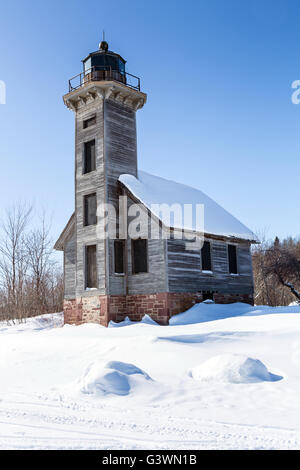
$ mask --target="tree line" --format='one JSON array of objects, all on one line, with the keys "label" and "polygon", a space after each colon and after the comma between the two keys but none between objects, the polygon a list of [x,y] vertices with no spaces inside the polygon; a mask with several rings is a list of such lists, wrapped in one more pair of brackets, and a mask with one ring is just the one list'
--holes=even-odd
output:
[{"label": "tree line", "polygon": [[61,267],[54,258],[53,245],[50,235],[50,225],[44,212],[38,216],[35,212],[33,207],[26,204],[17,204],[6,211],[0,227],[0,321],[21,321],[31,316],[61,311],[63,299],[63,277]]},{"label": "tree line", "polygon": [[300,240],[290,237],[280,241],[277,236],[274,241],[268,241],[262,240],[261,244],[254,247],[253,252],[253,266],[255,290],[255,296],[254,300],[256,305],[267,305],[271,306],[288,305],[293,302],[300,303]]}]

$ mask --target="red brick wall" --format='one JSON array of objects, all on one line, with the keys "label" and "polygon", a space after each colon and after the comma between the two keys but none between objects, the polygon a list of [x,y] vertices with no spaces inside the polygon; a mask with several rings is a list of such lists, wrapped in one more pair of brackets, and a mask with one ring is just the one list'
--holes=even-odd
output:
[{"label": "red brick wall", "polygon": [[63,307],[64,311],[64,321],[65,323],[74,324],[78,324],[82,323],[82,304],[75,299],[69,300],[65,299]]},{"label": "red brick wall", "polygon": [[217,293],[215,294],[214,295],[214,300],[216,303],[229,304],[227,303],[242,302],[247,303],[251,305],[255,304],[254,303],[253,299],[253,295],[245,294],[225,294]]},{"label": "red brick wall", "polygon": [[132,295],[127,296],[126,301],[127,310],[127,314],[131,320],[136,321],[141,320],[145,314],[150,315],[153,320],[160,324],[164,325],[168,324],[169,316],[168,293],[158,293],[156,294]]},{"label": "red brick wall", "polygon": [[[120,296],[93,296],[64,301],[64,307],[65,323],[78,324],[89,322],[95,322],[107,327],[110,320],[117,322],[122,321],[127,316],[133,321],[140,321],[147,313],[153,320],[162,325],[167,325],[170,317],[174,315],[185,311],[195,304],[202,301],[202,293],[158,293],[156,294],[151,294]],[[216,303],[224,303],[243,302],[253,304],[253,297],[249,295],[239,294],[219,294],[214,294],[214,299]]]},{"label": "red brick wall", "polygon": [[196,303],[202,302],[202,294],[200,293],[170,293],[168,294],[169,298],[169,309],[171,313],[170,317],[176,314],[181,313],[187,310],[193,306]]}]

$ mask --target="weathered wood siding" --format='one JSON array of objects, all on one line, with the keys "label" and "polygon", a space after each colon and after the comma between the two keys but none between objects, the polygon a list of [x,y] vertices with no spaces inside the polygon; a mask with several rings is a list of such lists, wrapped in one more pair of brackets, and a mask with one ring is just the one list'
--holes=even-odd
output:
[{"label": "weathered wood siding", "polygon": [[[114,206],[118,215],[119,202],[118,181],[119,176],[125,173],[137,176],[137,154],[136,131],[136,112],[125,105],[107,99],[104,104],[104,136],[105,178],[106,201]],[[108,293],[115,295],[126,295],[126,289],[125,276],[119,275],[114,273],[114,243],[112,239],[107,242],[107,273]]]},{"label": "weathered wood siding", "polygon": [[201,257],[200,250],[195,250],[186,249],[186,244],[184,240],[175,240],[167,241],[168,261],[168,286],[170,292],[188,292],[213,291],[221,293],[253,294],[252,262],[249,243],[241,243],[237,245],[238,275],[230,275],[229,270],[227,244],[223,241],[211,240],[207,239],[211,244],[212,270],[212,274],[202,272],[201,267]]},{"label": "weathered wood siding", "polygon": [[74,231],[67,241],[65,245],[64,254],[64,295],[66,299],[75,299],[76,289],[75,279],[76,275],[76,237]]},{"label": "weathered wood siding", "polygon": [[[143,294],[147,294],[165,292],[168,290],[167,281],[167,270],[166,247],[166,240],[162,239],[152,239],[148,238],[148,272],[135,274],[132,273],[132,266],[131,239],[128,239],[127,246],[128,272],[128,277],[127,281],[128,285],[128,295]],[[142,237],[150,233],[151,227],[151,221],[145,209],[143,212],[143,219],[141,220],[140,227],[139,236]],[[128,198],[128,208],[135,202]],[[128,218],[129,225],[133,221],[134,216]]]},{"label": "weathered wood siding", "polygon": [[[75,200],[76,222],[76,245],[77,251],[76,274],[76,296],[106,294],[105,261],[105,241],[100,239],[97,235],[97,226],[84,226],[84,196],[96,192],[98,204],[105,201],[104,153],[104,107],[102,98],[98,98],[80,107],[76,113],[75,172]],[[97,245],[97,264],[98,290],[88,291],[85,290],[85,246],[89,244],[93,244]],[[95,139],[95,148],[96,170],[83,175],[84,149],[84,143]],[[83,129],[83,121],[95,115],[96,115],[96,125]]]}]

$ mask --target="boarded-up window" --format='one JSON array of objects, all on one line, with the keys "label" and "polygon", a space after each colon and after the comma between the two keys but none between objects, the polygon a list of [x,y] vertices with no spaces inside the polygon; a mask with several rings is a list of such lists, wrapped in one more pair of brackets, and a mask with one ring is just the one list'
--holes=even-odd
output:
[{"label": "boarded-up window", "polygon": [[147,248],[147,240],[145,239],[135,239],[137,240],[132,240],[132,270],[133,274],[142,273],[144,273],[148,271]]},{"label": "boarded-up window", "polygon": [[229,269],[229,273],[232,274],[237,274],[237,247],[234,245],[230,245],[229,243],[228,247],[228,251]]},{"label": "boarded-up window", "polygon": [[211,246],[210,242],[206,241],[204,241],[203,246],[201,250],[202,268],[203,271],[210,271],[212,270],[211,255]]},{"label": "boarded-up window", "polygon": [[95,125],[96,121],[96,116],[92,116],[92,117],[87,119],[83,121],[83,128],[85,129],[91,126]]},{"label": "boarded-up window", "polygon": [[86,288],[97,288],[97,275],[96,254],[96,245],[90,245],[85,247],[86,253]]},{"label": "boarded-up window", "polygon": [[96,169],[95,148],[95,140],[91,140],[93,141],[86,142],[84,145],[84,161],[83,170],[84,174],[88,173],[95,170]]},{"label": "boarded-up window", "polygon": [[96,193],[94,193],[84,197],[84,222],[85,226],[91,225],[95,225],[97,222],[97,214],[96,216],[97,208],[97,204]]},{"label": "boarded-up window", "polygon": [[124,272],[124,252],[125,244],[124,240],[115,240],[114,243],[114,272],[117,274],[123,274]]}]

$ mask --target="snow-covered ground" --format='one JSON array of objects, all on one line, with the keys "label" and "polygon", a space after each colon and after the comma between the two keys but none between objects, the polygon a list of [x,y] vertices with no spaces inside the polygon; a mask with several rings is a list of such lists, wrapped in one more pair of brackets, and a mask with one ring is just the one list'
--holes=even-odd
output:
[{"label": "snow-covered ground", "polygon": [[188,312],[174,317],[169,327],[158,326],[149,320],[139,323],[124,322],[106,329],[98,325],[63,326],[62,314],[47,315],[28,320],[25,324],[10,326],[0,323],[0,449],[256,449],[300,449],[300,306],[274,308],[254,307],[238,304],[224,306],[204,303],[195,306]]}]

